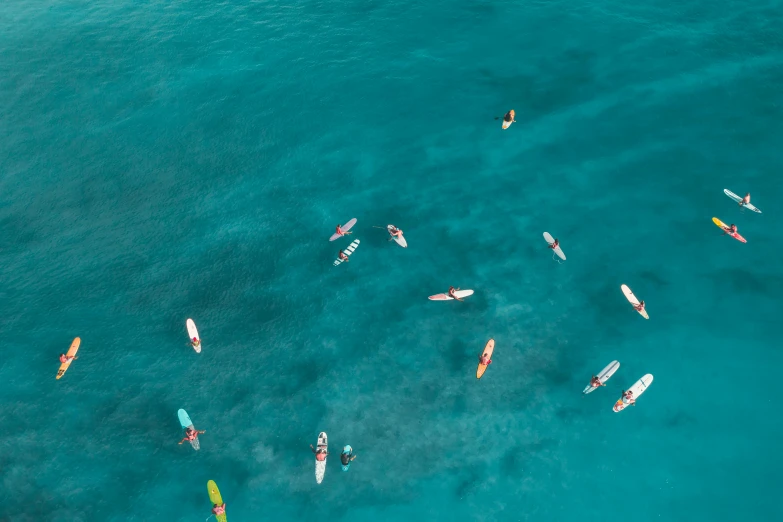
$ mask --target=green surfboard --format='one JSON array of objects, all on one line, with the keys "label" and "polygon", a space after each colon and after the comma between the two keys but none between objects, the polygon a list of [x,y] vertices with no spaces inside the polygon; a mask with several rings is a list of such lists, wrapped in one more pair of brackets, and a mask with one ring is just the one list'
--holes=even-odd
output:
[{"label": "green surfboard", "polygon": [[[210,500],[213,505],[221,505],[224,503],[221,496],[219,489],[214,481],[210,480],[207,484],[208,491]],[[224,514],[219,516],[215,516],[218,522],[227,522],[227,516]]]}]

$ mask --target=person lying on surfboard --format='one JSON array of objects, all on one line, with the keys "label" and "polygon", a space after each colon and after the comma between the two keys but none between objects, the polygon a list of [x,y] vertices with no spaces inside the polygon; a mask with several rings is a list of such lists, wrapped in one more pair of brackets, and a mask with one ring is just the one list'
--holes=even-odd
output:
[{"label": "person lying on surfboard", "polygon": [[325,450],[319,447],[318,449],[314,448],[312,444],[311,443],[310,447],[312,451],[316,456],[316,460],[319,461],[325,461],[329,453]]},{"label": "person lying on surfboard", "polygon": [[553,250],[559,247],[559,241],[556,237],[553,242],[549,246],[549,248],[553,249]]},{"label": "person lying on surfboard", "polygon": [[185,437],[178,444],[182,444],[186,441],[192,441],[197,438],[199,434],[205,433],[205,430],[198,430],[192,429],[188,427],[185,432]]},{"label": "person lying on surfboard", "polygon": [[454,299],[459,301],[463,301],[464,300],[456,296],[455,292],[459,290],[459,288],[455,289],[452,285],[449,289],[448,294],[448,296],[453,298]]},{"label": "person lying on surfboard", "polygon": [[483,354],[479,356],[479,364],[487,366],[492,363],[492,362],[489,355],[487,354]]},{"label": "person lying on surfboard", "polygon": [[639,312],[643,312],[645,309],[645,303],[642,299],[638,305],[633,305],[634,309],[638,311]]},{"label": "person lying on surfboard", "polygon": [[503,120],[505,122],[510,124],[516,121],[515,118],[515,114],[514,110],[511,110],[505,114]]},{"label": "person lying on surfboard", "polygon": [[343,261],[349,261],[349,256],[347,256],[341,249],[338,254],[338,258]]},{"label": "person lying on surfboard", "polygon": [[224,503],[220,505],[214,504],[212,509],[212,513],[217,516],[223,515],[225,514],[226,504]]},{"label": "person lying on surfboard", "polygon": [[590,383],[592,387],[598,388],[596,387],[606,386],[606,384],[602,383],[598,377],[596,376],[592,376]]},{"label": "person lying on surfboard", "polygon": [[353,232],[347,231],[347,232],[342,230],[341,225],[338,224],[336,227],[336,234],[340,236],[348,235],[352,233]]},{"label": "person lying on surfboard", "polygon": [[750,193],[747,193],[742,199],[739,204],[739,206],[744,206],[750,204],[751,197]]},{"label": "person lying on surfboard", "polygon": [[623,392],[622,396],[629,404],[634,405],[635,405],[635,400],[633,397],[633,392],[630,390]]},{"label": "person lying on surfboard", "polygon": [[77,358],[76,356],[68,356],[65,354],[60,354],[59,359],[62,364],[68,363],[73,360]]},{"label": "person lying on surfboard", "polygon": [[197,337],[193,337],[191,340],[191,345],[195,348],[199,347],[200,345],[200,341]]}]

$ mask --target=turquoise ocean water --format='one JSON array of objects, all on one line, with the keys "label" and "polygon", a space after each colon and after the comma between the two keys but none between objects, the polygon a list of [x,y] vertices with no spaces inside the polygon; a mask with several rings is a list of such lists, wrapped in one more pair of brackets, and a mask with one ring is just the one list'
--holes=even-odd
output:
[{"label": "turquoise ocean water", "polygon": [[[467,1],[78,1],[6,0],[0,6],[0,322],[4,351],[0,364],[1,521],[202,521],[210,514],[205,482],[213,478],[222,489],[230,521],[650,521],[781,520],[783,509],[777,490],[783,432],[778,386],[781,367],[783,100],[783,3],[776,1]],[[327,242],[336,224],[353,218],[361,245],[346,266],[331,263],[349,241]],[[617,414],[610,409],[622,390],[647,372],[656,378],[637,406]],[[332,450],[323,484],[316,486],[310,449],[320,431],[328,431]],[[177,409],[186,409],[202,434],[200,453],[181,445]],[[623,365],[606,387],[586,397],[580,394],[590,376],[615,358]],[[79,360],[57,381],[58,356],[78,334],[82,340]],[[475,379],[476,357],[490,336],[497,340],[493,364],[480,382]],[[476,290],[465,303],[427,301],[450,285]],[[636,315],[619,291],[623,282],[648,303],[649,322]],[[761,215],[741,211],[721,191],[752,192]],[[541,232],[559,237],[569,260],[561,266],[551,260]],[[201,355],[188,347],[184,321],[193,317],[204,341]],[[711,217],[737,224],[746,244],[721,236]],[[401,250],[377,226],[400,225],[411,247]],[[348,443],[359,455],[348,473],[341,472],[337,454]],[[513,107],[518,122],[505,132],[495,118]]]}]

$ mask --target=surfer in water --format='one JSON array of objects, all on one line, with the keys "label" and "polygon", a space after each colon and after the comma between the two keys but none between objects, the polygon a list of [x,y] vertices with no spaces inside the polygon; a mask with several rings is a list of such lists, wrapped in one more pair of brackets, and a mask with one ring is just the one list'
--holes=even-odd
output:
[{"label": "surfer in water", "polygon": [[737,234],[738,230],[736,224],[732,224],[730,225],[724,229],[724,234],[731,234],[729,235]]},{"label": "surfer in water", "polygon": [[224,515],[225,514],[226,504],[224,503],[220,505],[216,504],[213,504],[212,513],[216,516]]},{"label": "surfer in water", "polygon": [[192,347],[197,348],[200,346],[200,341],[197,337],[193,337],[191,340],[191,343]]},{"label": "surfer in water", "polygon": [[553,249],[553,250],[559,247],[559,241],[556,237],[553,242],[549,246],[549,248]]},{"label": "surfer in water", "polygon": [[639,312],[643,312],[645,309],[645,303],[643,300],[637,305],[633,305],[635,309]]},{"label": "surfer in water", "polygon": [[504,115],[503,120],[506,125],[506,127],[515,122],[516,122],[515,117],[515,112],[514,110],[510,110]]},{"label": "surfer in water", "polygon": [[750,193],[747,193],[742,199],[739,204],[739,206],[745,206],[749,204],[750,204],[751,197]]},{"label": "surfer in water", "polygon": [[463,301],[464,300],[458,297],[457,297],[455,292],[459,290],[459,288],[455,289],[452,285],[448,292],[448,296],[454,299],[459,301]]},{"label": "surfer in water", "polygon": [[483,354],[479,356],[479,364],[487,366],[492,363],[492,362],[489,355],[487,354]]},{"label": "surfer in water", "polygon": [[633,392],[630,390],[623,392],[622,396],[625,402],[629,403],[627,404],[635,405],[635,400],[633,397]]},{"label": "surfer in water", "polygon": [[338,224],[336,227],[336,234],[340,236],[348,235],[352,233],[353,232],[347,231],[343,231],[341,227],[342,226]]},{"label": "surfer in water", "polygon": [[402,231],[402,230],[396,227],[392,226],[392,227],[389,231],[392,236],[395,237],[402,237],[403,232]]},{"label": "surfer in water", "polygon": [[310,447],[312,451],[315,455],[317,461],[325,461],[329,453],[324,449],[319,447],[320,448],[315,449],[311,443]]},{"label": "surfer in water", "polygon": [[68,356],[65,354],[60,354],[59,359],[62,364],[70,363],[73,360],[77,358],[78,357],[72,356]]},{"label": "surfer in water", "polygon": [[349,261],[349,256],[347,256],[341,249],[338,254],[338,259],[347,262]]},{"label": "surfer in water", "polygon": [[353,452],[352,449],[347,451],[344,449],[340,456],[341,462],[343,466],[346,466],[356,458],[356,456]]},{"label": "surfer in water", "polygon": [[606,386],[606,384],[602,383],[598,377],[596,376],[592,376],[590,383],[592,387],[597,388],[597,387]]},{"label": "surfer in water", "polygon": [[188,427],[185,431],[185,437],[178,444],[182,444],[186,441],[192,441],[197,438],[199,434],[205,433],[205,430],[198,430],[192,429]]}]

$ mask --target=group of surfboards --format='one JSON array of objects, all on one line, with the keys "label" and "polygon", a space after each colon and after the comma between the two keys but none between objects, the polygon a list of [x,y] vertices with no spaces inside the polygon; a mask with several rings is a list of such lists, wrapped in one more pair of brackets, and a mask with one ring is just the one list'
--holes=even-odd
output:
[{"label": "group of surfboards", "polygon": [[[630,405],[635,405],[637,398],[643,394],[653,381],[653,375],[647,373],[621,394],[620,398],[614,403],[613,411],[618,412]],[[328,437],[324,431],[318,434],[316,446],[311,448],[315,456],[315,472],[316,482],[320,484],[324,478],[328,454]],[[197,430],[186,411],[180,408],[177,413],[180,425],[185,436],[179,443],[189,442],[195,451],[200,449],[198,435],[205,433],[205,430]],[[621,366],[617,360],[611,362],[596,375],[593,376],[582,392],[588,394],[605,385]],[[212,513],[219,522],[226,522],[226,508],[216,483],[211,480],[207,482],[208,495],[213,506]],[[76,336],[66,354],[60,354],[60,365],[55,379],[61,379],[75,359],[82,340]],[[476,378],[480,380],[492,362],[491,358],[495,347],[495,340],[490,338],[479,357]],[[429,300],[436,301],[462,300],[474,294],[473,290],[450,287],[447,292],[429,296]],[[620,288],[625,297],[636,311],[646,319],[650,319],[644,301],[638,299],[627,285],[623,284]],[[558,240],[548,232],[544,232],[543,237],[552,253],[552,258],[560,263],[567,260]],[[200,353],[202,346],[200,337],[194,321],[188,317],[186,324],[190,344],[196,353]],[[756,213],[762,212],[750,202],[750,193],[742,197],[725,188],[724,193],[742,208],[746,208]],[[738,233],[738,228],[734,223],[728,225],[714,216],[713,221],[724,233],[743,243],[747,243],[746,239]],[[360,244],[360,239],[355,239],[344,249],[339,251],[334,266],[347,262]],[[389,241],[394,241],[404,249],[408,246],[402,230],[390,224],[384,227],[389,235]],[[333,241],[352,234],[351,230],[358,221],[354,218],[342,225],[337,225],[335,232],[328,240]],[[345,445],[341,454],[342,470],[347,471],[356,456],[351,445]],[[504,116],[502,127],[505,131],[515,120],[515,114],[512,109]]]},{"label": "group of surfboards", "polygon": [[[653,374],[645,374],[626,390],[622,391],[620,398],[614,403],[613,412],[620,412],[630,405],[635,405],[638,398],[643,394],[653,381]],[[583,393],[588,394],[605,385],[620,367],[620,363],[616,360],[611,362],[602,370],[591,378]],[[479,357],[476,374],[477,380],[482,377],[490,364],[495,345],[494,339],[489,339]],[[448,292],[429,296],[429,300],[436,301],[462,300],[474,294],[473,290],[450,287]],[[649,319],[645,302],[638,299],[627,285],[622,284],[620,288],[625,297],[636,311],[645,319]],[[548,232],[544,232],[543,237],[552,253],[552,258],[560,263],[567,260],[558,240]],[[724,189],[724,193],[742,208],[746,208],[756,213],[762,213],[759,209],[750,203],[751,197],[748,192],[744,197],[740,197],[728,189]],[[722,229],[724,233],[743,243],[747,242],[745,238],[739,235],[737,226],[733,224],[727,225],[714,216],[713,222]],[[352,232],[348,232],[358,221],[354,218],[342,226],[338,225],[335,233],[329,240],[333,241]],[[333,265],[341,264],[355,250],[359,243],[357,238],[344,253],[342,249]],[[402,231],[389,224],[387,228],[392,239],[400,238],[405,243],[399,243],[404,247],[408,247],[402,236]],[[515,110],[510,110],[503,118],[502,129],[508,129],[515,120]],[[316,477],[319,484],[323,476],[323,469],[316,462]],[[324,453],[326,450],[326,433],[320,433],[319,438],[320,445],[323,437]]]}]

